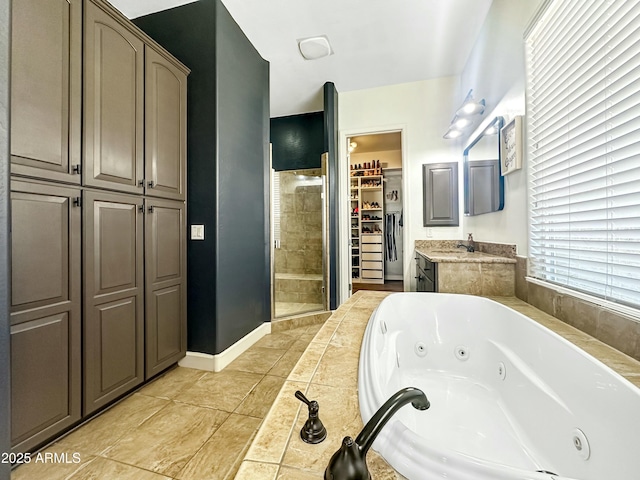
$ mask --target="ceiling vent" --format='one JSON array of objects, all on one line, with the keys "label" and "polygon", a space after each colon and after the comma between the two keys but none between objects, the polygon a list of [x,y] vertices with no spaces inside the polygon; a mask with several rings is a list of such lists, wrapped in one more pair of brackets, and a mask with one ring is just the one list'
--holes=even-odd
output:
[{"label": "ceiling vent", "polygon": [[323,35],[324,36],[319,36],[306,38],[297,40],[298,42],[299,50],[302,56],[307,60],[314,60],[328,56],[333,54],[333,51],[330,45],[327,37]]}]

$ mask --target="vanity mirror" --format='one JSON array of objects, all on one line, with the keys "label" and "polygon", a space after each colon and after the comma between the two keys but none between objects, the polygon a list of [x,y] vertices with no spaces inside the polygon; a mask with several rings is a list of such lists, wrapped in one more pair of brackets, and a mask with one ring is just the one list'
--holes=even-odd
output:
[{"label": "vanity mirror", "polygon": [[464,213],[469,216],[478,215],[498,211],[504,209],[504,181],[500,171],[500,158],[499,137],[504,121],[503,117],[496,117],[483,131],[480,135],[473,140],[464,151]]}]

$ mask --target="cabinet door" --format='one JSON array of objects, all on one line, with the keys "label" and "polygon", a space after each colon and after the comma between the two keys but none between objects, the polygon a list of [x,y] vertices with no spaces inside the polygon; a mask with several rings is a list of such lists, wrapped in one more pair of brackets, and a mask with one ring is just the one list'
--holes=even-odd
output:
[{"label": "cabinet door", "polygon": [[143,198],[134,196],[92,191],[85,191],[84,210],[84,326],[84,414],[90,413],[125,393],[143,381],[143,350],[144,346],[143,299]]},{"label": "cabinet door", "polygon": [[423,164],[423,222],[425,227],[438,226],[459,226],[458,177],[458,165],[455,161],[449,163],[427,164]]},{"label": "cabinet door", "polygon": [[81,60],[82,5],[81,0],[13,0],[12,5],[11,83],[11,173],[79,184],[81,112]]},{"label": "cabinet door", "polygon": [[11,196],[11,384],[12,406],[11,434],[13,450],[26,451],[42,443],[80,419],[81,409],[81,336],[80,303],[81,222],[80,193],[78,189],[13,180]]},{"label": "cabinet door", "polygon": [[123,23],[108,14],[89,0],[85,5],[84,57],[85,61],[84,80],[84,185],[113,189],[133,193],[143,193],[143,77],[144,59],[143,42]]},{"label": "cabinet door", "polygon": [[145,90],[145,106],[146,110],[145,127],[145,168],[146,194],[155,196],[180,200],[185,200],[186,176],[186,75],[170,61],[150,47],[146,45]]},{"label": "cabinet door", "polygon": [[145,241],[146,281],[146,378],[153,376],[182,358],[186,352],[186,311],[185,286],[186,282],[185,207],[182,202],[154,199],[146,199]]}]

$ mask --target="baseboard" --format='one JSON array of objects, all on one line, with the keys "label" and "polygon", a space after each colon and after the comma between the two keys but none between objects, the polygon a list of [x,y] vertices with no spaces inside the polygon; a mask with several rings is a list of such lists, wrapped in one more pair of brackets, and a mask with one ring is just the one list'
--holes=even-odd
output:
[{"label": "baseboard", "polygon": [[402,274],[385,274],[385,280],[403,280],[404,278]]},{"label": "baseboard", "polygon": [[190,368],[214,372],[219,372],[264,336],[271,333],[271,322],[265,322],[219,354],[214,355],[197,352],[193,352],[187,351],[186,356],[177,363],[182,367]]}]

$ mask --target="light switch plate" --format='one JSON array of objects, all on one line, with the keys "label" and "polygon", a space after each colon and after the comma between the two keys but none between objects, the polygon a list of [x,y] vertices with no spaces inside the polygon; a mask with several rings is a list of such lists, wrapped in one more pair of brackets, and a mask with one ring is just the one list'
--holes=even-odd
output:
[{"label": "light switch plate", "polygon": [[194,240],[204,240],[205,236],[204,229],[204,225],[191,225],[191,239]]}]

